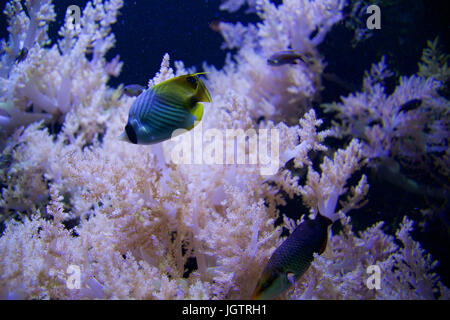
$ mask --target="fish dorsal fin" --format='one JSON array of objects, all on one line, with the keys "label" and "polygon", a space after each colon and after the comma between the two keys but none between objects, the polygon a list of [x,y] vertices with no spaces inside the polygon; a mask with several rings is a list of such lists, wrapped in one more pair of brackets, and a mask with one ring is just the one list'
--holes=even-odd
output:
[{"label": "fish dorsal fin", "polygon": [[203,73],[197,73],[193,74],[189,74],[176,77],[162,82],[154,86],[153,89],[160,94],[179,95],[189,97],[195,102],[211,102],[211,98],[209,93],[204,83],[196,76]]}]

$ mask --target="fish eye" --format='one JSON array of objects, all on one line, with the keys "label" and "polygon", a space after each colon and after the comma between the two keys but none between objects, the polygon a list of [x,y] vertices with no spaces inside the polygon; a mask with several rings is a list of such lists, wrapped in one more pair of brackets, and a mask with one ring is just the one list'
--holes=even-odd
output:
[{"label": "fish eye", "polygon": [[137,144],[137,136],[133,128],[130,124],[127,124],[125,127],[125,131],[131,143],[136,144]]}]

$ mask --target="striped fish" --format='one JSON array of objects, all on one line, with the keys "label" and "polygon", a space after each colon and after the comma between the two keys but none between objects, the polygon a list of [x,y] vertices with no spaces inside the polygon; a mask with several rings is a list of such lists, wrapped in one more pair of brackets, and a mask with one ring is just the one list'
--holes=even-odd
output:
[{"label": "striped fish", "polygon": [[325,251],[328,235],[328,227],[333,221],[319,214],[314,220],[304,220],[281,245],[274,252],[270,258],[265,268],[253,294],[251,299],[273,299],[286,290],[302,276],[306,272],[313,260],[313,253],[321,254]]},{"label": "striped fish", "polygon": [[122,134],[118,139],[135,144],[155,144],[170,139],[176,129],[183,129],[190,130],[202,119],[203,113],[203,104],[199,102],[211,102],[211,97],[205,85],[197,76],[202,73],[195,73],[176,77],[160,83],[142,92],[136,99],[130,109],[128,121]]}]

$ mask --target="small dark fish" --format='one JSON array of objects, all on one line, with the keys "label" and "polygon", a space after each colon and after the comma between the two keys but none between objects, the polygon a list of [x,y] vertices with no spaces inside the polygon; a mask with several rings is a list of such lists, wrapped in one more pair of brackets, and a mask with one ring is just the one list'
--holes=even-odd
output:
[{"label": "small dark fish", "polygon": [[407,102],[400,106],[400,111],[408,112],[408,111],[416,109],[421,106],[422,100],[420,99],[414,99],[407,101]]},{"label": "small dark fish", "polygon": [[273,299],[286,290],[302,276],[306,272],[313,260],[313,253],[321,254],[325,251],[328,235],[328,228],[333,222],[328,218],[318,214],[315,220],[304,220],[281,245],[274,252],[270,258],[265,268],[253,294],[251,299]]},{"label": "small dark fish", "polygon": [[407,192],[413,194],[420,196],[425,196],[430,197],[436,199],[441,199],[445,200],[448,199],[449,193],[446,189],[420,184],[416,181],[408,177],[401,172],[401,168],[399,163],[393,159],[389,158],[384,159],[378,164],[376,173],[378,177]]},{"label": "small dark fish", "polygon": [[298,64],[299,60],[305,63],[307,63],[306,62],[302,55],[298,54],[295,50],[288,50],[284,51],[281,51],[274,54],[267,60],[267,63],[272,66],[281,66],[287,64]]},{"label": "small dark fish", "polygon": [[28,54],[28,49],[25,47],[23,47],[19,53],[15,60],[17,64],[18,63],[19,63],[25,60]]},{"label": "small dark fish", "polygon": [[134,97],[139,96],[145,89],[145,87],[137,84],[132,84],[124,86],[123,91],[123,93],[127,95],[127,96]]}]

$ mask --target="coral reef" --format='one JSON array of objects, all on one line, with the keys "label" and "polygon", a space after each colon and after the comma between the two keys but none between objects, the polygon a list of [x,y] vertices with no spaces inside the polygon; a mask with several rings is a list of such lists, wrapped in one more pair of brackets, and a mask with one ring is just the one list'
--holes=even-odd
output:
[{"label": "coral reef", "polygon": [[[219,71],[206,67],[206,71],[210,72],[209,78],[214,82],[217,77],[224,83],[219,87],[212,87],[216,96],[226,96],[228,88],[233,88],[239,96],[244,97],[252,107],[250,112],[253,118],[263,117],[276,120],[281,120],[290,125],[297,123],[298,116],[310,108],[321,87],[321,76],[324,66],[316,47],[321,42],[334,23],[340,20],[342,16],[341,11],[344,1],[304,1],[285,1],[281,6],[277,7],[269,1],[256,1],[257,14],[264,20],[259,24],[245,27],[240,23],[234,24],[220,22],[219,26],[227,48],[240,47],[233,63],[230,58],[223,70]],[[307,56],[310,63],[286,66],[275,68],[267,64],[267,58],[274,53],[288,48],[295,50],[300,54]]]},{"label": "coral reef", "polygon": [[[31,117],[30,121],[35,121],[37,117],[48,119],[50,115],[56,117],[66,114],[73,109],[77,109],[73,115],[79,118],[77,122],[84,128],[82,132],[88,136],[99,130],[104,120],[101,110],[92,108],[99,105],[98,100],[104,99],[107,81],[110,76],[119,74],[121,67],[118,56],[108,63],[103,56],[115,43],[114,36],[111,32],[111,24],[115,23],[117,13],[122,4],[120,0],[110,1],[104,7],[99,1],[89,2],[79,21],[80,27],[74,28],[70,23],[70,19],[66,18],[66,24],[58,31],[61,38],[57,44],[47,47],[49,40],[47,35],[48,23],[56,18],[51,1],[25,1],[26,12],[20,1],[9,1],[5,10],[8,20],[10,36],[7,42],[2,43],[3,53],[0,64],[0,78],[2,101],[6,106],[13,104],[14,108],[3,108],[9,116],[2,116],[2,127],[12,129],[23,124],[23,117]],[[22,61],[17,61],[20,50],[28,50],[27,57]],[[93,124],[88,118],[93,112],[99,117]],[[29,115],[31,108],[33,116]]]},{"label": "coral reef", "polygon": [[393,93],[387,97],[383,84],[386,78],[391,76],[383,58],[380,63],[374,65],[364,79],[362,91],[342,98],[342,103],[336,103],[324,105],[327,112],[338,111],[337,119],[341,120],[339,130],[340,134],[359,138],[367,141],[365,149],[366,158],[375,158],[400,157],[415,160],[425,153],[446,151],[448,143],[448,115],[449,105],[448,101],[439,95],[437,90],[443,84],[432,77],[419,77],[414,75],[410,77],[401,77],[398,85]]},{"label": "coral reef", "polygon": [[[433,270],[436,263],[410,235],[414,223],[405,217],[396,236],[384,234],[381,222],[359,233],[353,231],[349,211],[365,206],[369,183],[361,168],[377,165],[376,159],[407,157],[409,162],[427,153],[448,152],[448,102],[437,93],[440,81],[426,74],[403,78],[393,94],[385,95],[382,82],[387,73],[383,60],[365,78],[362,92],[353,94],[328,108],[338,112],[332,128],[325,129],[311,103],[320,92],[324,63],[316,48],[333,25],[341,19],[343,2],[327,0],[303,1],[286,0],[278,7],[266,0],[248,1],[249,7],[260,15],[262,21],[259,25],[221,24],[226,46],[239,48],[233,62],[230,56],[222,71],[205,65],[208,86],[213,102],[206,106],[202,122],[189,132],[175,139],[151,146],[129,144],[118,141],[134,97],[120,96],[120,90],[106,86],[109,77],[119,74],[121,63],[117,57],[108,63],[103,56],[115,43],[110,27],[115,22],[122,0],[88,2],[81,18],[81,28],[70,28],[67,16],[57,45],[48,46],[47,26],[55,17],[50,0],[26,0],[26,13],[19,0],[10,0],[5,10],[9,20],[10,40],[4,42],[0,65],[1,105],[8,115],[0,115],[4,147],[0,163],[2,191],[0,216],[4,226],[0,241],[0,298],[18,299],[249,299],[263,268],[272,253],[282,242],[283,228],[292,231],[298,223],[284,215],[281,209],[291,198],[301,198],[312,218],[319,213],[341,223],[341,231],[332,234],[324,255],[318,256],[300,281],[280,297],[287,299],[449,299],[450,293]],[[289,47],[308,57],[311,63],[273,68],[265,62],[269,54]],[[173,70],[167,53],[162,60],[160,72],[149,80],[149,86],[187,72],[181,62]],[[382,270],[380,287],[370,288],[367,268],[374,265]],[[342,149],[334,150],[327,143],[327,137],[354,136]],[[270,149],[270,156],[253,158],[252,140]],[[185,162],[175,161],[182,137],[195,152],[183,148]],[[401,106],[412,100],[421,100],[422,107],[404,112]],[[234,11],[245,1],[223,1],[222,8]],[[25,60],[17,62],[16,58],[23,47],[29,49]],[[60,130],[53,130],[54,123],[62,123]],[[305,175],[293,174],[304,169]],[[240,162],[239,153],[247,160]]]}]

